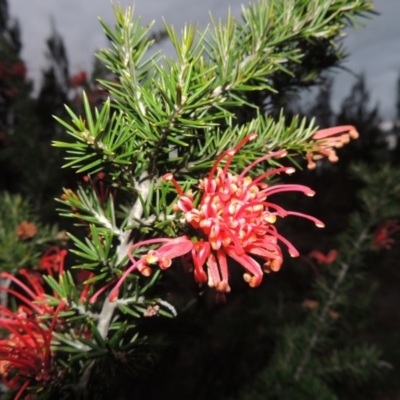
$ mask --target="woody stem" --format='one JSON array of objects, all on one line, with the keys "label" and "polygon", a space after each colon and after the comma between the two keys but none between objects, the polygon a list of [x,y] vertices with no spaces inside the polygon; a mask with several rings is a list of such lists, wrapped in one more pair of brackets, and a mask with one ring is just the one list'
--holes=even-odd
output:
[{"label": "woody stem", "polygon": [[[1,291],[0,292],[0,305],[7,307],[8,297],[8,292],[7,290],[3,290]],[[11,281],[9,278],[0,278],[0,286],[6,289],[8,289],[10,285]]]},{"label": "woody stem", "polygon": [[[128,221],[138,220],[142,217],[143,211],[143,205],[148,196],[150,187],[150,180],[147,175],[147,173],[143,173],[141,177],[145,179],[139,183],[137,188],[138,190],[139,196],[135,202],[129,214]],[[116,306],[116,302],[110,302],[108,296],[103,305],[103,307],[99,317],[97,328],[102,337],[105,338],[107,334],[112,316]],[[124,230],[120,236],[120,244],[117,250],[117,258],[116,265],[120,264],[127,255],[128,254],[128,250],[132,243],[130,237],[132,230]]]},{"label": "woody stem", "polygon": [[[128,217],[128,226],[131,221],[138,220],[142,217],[143,211],[143,206],[149,194],[150,186],[151,181],[146,171],[141,176],[137,187],[138,197],[132,207]],[[111,302],[108,295],[104,302],[101,312],[100,312],[97,326],[97,330],[103,338],[106,338],[114,312],[117,306],[118,302]],[[117,258],[116,265],[119,265],[128,254],[128,250],[132,243],[130,238],[132,230],[121,230],[121,233],[119,237],[120,243],[117,249]],[[94,364],[93,361],[85,371],[78,385],[79,389],[86,389]]]}]

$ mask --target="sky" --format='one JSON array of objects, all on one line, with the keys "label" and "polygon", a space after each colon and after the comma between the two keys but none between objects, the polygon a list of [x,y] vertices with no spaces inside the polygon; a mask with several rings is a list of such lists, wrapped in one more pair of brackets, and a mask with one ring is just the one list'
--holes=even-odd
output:
[{"label": "sky", "polygon": [[[45,63],[45,40],[51,33],[51,20],[55,25],[57,30],[65,40],[72,73],[85,69],[90,70],[95,50],[108,45],[98,21],[99,16],[109,24],[115,23],[110,0],[9,0],[10,14],[19,20],[22,30],[23,49],[22,56],[26,61],[30,75],[36,82]],[[400,73],[400,24],[398,20],[400,13],[400,0],[374,0],[374,7],[381,14],[372,20],[365,20],[367,27],[361,27],[356,30],[349,29],[344,44],[349,56],[344,66],[357,74],[362,73],[366,74],[368,87],[371,92],[371,105],[378,104],[384,119],[393,119],[397,78]],[[239,17],[241,4],[248,4],[249,0],[137,0],[135,4],[135,15],[141,17],[144,24],[156,19],[155,29],[162,29],[164,18],[178,29],[186,22],[198,22],[201,29],[209,23],[209,10],[215,18],[226,17],[228,7],[230,7],[234,16]],[[337,109],[342,99],[348,95],[350,87],[355,81],[354,75],[344,71],[335,71],[333,107]],[[123,6],[132,5],[132,0],[118,0]],[[165,43],[166,51],[171,51]]]}]

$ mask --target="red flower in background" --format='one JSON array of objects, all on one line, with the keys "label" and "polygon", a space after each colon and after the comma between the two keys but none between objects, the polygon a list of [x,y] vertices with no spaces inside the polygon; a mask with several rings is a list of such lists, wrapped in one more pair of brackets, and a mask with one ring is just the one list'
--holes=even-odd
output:
[{"label": "red flower in background", "polygon": [[47,305],[46,293],[43,284],[43,279],[40,273],[33,271],[29,271],[25,269],[21,269],[18,273],[29,283],[29,286],[13,275],[4,271],[0,275],[3,279],[11,280],[16,285],[26,294],[24,295],[19,292],[9,288],[0,286],[0,290],[7,292],[22,302],[22,308],[26,309],[28,314],[32,312],[28,310],[32,310],[41,315],[47,313],[52,314],[54,308]]},{"label": "red flower in background", "polygon": [[22,62],[18,62],[11,65],[10,71],[9,71],[11,75],[21,78],[25,78],[27,71],[27,69],[24,63],[21,61]]},{"label": "red flower in background", "polygon": [[59,312],[63,306],[62,301],[54,314],[49,326],[45,325],[37,320],[32,318],[23,311],[15,313],[1,307],[0,327],[9,335],[0,341],[0,373],[4,384],[14,391],[18,391],[14,399],[19,399],[30,385],[45,384],[51,382],[54,375],[52,359],[52,352],[51,348],[52,336]]},{"label": "red flower in background", "polygon": [[76,279],[79,284],[83,284],[83,288],[80,296],[80,300],[83,304],[88,298],[91,285],[90,283],[85,283],[85,281],[90,279],[94,277],[95,275],[94,273],[88,270],[82,269],[81,269],[77,271],[76,275]]},{"label": "red flower in background", "polygon": [[87,73],[84,71],[80,71],[71,77],[71,81],[70,84],[72,88],[77,88],[83,86],[87,81]]},{"label": "red flower in background", "polygon": [[338,254],[339,254],[337,250],[330,250],[326,255],[320,251],[318,250],[313,250],[309,255],[310,258],[314,258],[315,259],[321,264],[330,264],[334,262],[338,256]]},{"label": "red flower in background", "polygon": [[387,220],[377,227],[374,233],[373,238],[373,247],[377,249],[390,249],[395,240],[391,236],[395,233],[400,230],[400,226],[397,220]]},{"label": "red flower in background", "polygon": [[16,233],[19,239],[21,240],[25,240],[33,238],[37,233],[37,226],[33,223],[31,223],[25,220],[26,221],[21,222],[16,229]]},{"label": "red flower in background", "polygon": [[39,262],[39,267],[38,265],[39,270],[45,270],[49,276],[53,276],[53,271],[62,276],[64,269],[64,261],[67,254],[67,250],[62,250],[56,246],[52,246],[44,253]]},{"label": "red flower in background", "polygon": [[[298,191],[310,196],[315,194],[309,187],[293,184],[283,184],[270,186],[263,181],[276,173],[292,174],[295,170],[291,167],[282,167],[266,172],[253,180],[248,174],[251,169],[260,163],[273,157],[286,157],[287,151],[278,151],[259,158],[244,169],[240,175],[235,175],[228,171],[234,156],[245,143],[255,138],[257,134],[251,134],[242,140],[236,147],[221,154],[214,164],[207,178],[199,181],[199,188],[203,193],[198,203],[190,190],[186,195],[171,174],[164,175],[164,179],[171,181],[175,186],[179,196],[178,202],[174,207],[175,212],[182,212],[186,223],[196,232],[194,237],[183,236],[173,239],[164,238],[147,240],[134,244],[129,251],[129,256],[133,264],[124,273],[110,295],[111,300],[116,299],[119,288],[129,273],[136,269],[146,276],[151,275],[151,264],[157,264],[162,269],[168,268],[172,263],[172,259],[190,254],[194,265],[194,276],[196,281],[200,283],[208,282],[209,287],[215,287],[220,296],[230,291],[228,280],[228,257],[233,259],[245,268],[244,280],[252,287],[258,286],[262,280],[263,272],[278,271],[283,261],[282,253],[278,241],[282,242],[287,246],[291,256],[295,257],[300,254],[290,242],[279,234],[274,224],[277,218],[292,215],[300,216],[312,220],[318,227],[324,227],[323,223],[314,217],[286,210],[276,204],[269,201],[269,197],[274,194],[289,191]],[[160,243],[164,244],[157,249],[149,251],[137,261],[132,254],[133,249]],[[220,163],[226,158],[225,166],[220,169]],[[203,269],[207,266],[207,272]]]},{"label": "red flower in background", "polygon": [[[59,313],[64,307],[64,302],[60,302],[56,310],[46,303],[45,293],[39,274],[21,269],[20,274],[26,277],[30,284],[31,288],[10,274],[4,272],[0,275],[4,279],[10,279],[26,293],[24,295],[10,288],[0,287],[0,290],[4,290],[22,302],[15,313],[4,306],[0,304],[0,325],[2,336],[0,340],[0,373],[3,383],[12,390],[17,392],[14,399],[20,399],[31,385],[35,386],[40,383],[41,385],[50,383],[56,375],[54,369],[52,343],[53,334],[57,321]],[[52,319],[43,319],[44,314],[52,314]]]}]

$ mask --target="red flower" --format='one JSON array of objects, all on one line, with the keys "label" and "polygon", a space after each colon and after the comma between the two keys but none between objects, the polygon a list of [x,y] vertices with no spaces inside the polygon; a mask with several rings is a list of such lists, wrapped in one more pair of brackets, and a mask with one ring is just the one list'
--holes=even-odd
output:
[{"label": "red flower", "polygon": [[37,226],[33,223],[31,223],[25,220],[21,223],[20,223],[16,229],[16,233],[19,239],[21,240],[25,240],[33,238],[37,233]]},{"label": "red flower", "polygon": [[309,255],[310,258],[314,258],[315,259],[321,264],[330,264],[334,262],[338,255],[339,254],[337,250],[331,250],[326,254],[328,255],[323,254],[321,251],[317,250],[313,250]]},{"label": "red flower", "polygon": [[89,270],[80,269],[76,274],[76,278],[78,283],[83,283],[83,288],[80,297],[80,301],[83,303],[87,300],[89,293],[91,285],[90,283],[85,283],[85,281],[90,279],[94,277],[94,273],[89,271]]},{"label": "red flower", "polygon": [[316,142],[314,147],[306,155],[309,169],[315,169],[316,167],[314,160],[318,160],[326,157],[331,162],[337,162],[338,158],[335,149],[343,147],[345,144],[349,143],[350,139],[354,139],[358,138],[359,134],[354,126],[337,126],[339,127],[334,127],[317,131],[311,139]]},{"label": "red flower", "polygon": [[72,88],[76,88],[84,85],[87,81],[87,74],[85,71],[81,71],[71,77],[71,83],[70,83]]},{"label": "red flower", "polygon": [[[53,332],[56,325],[59,313],[64,306],[62,301],[56,310],[46,304],[42,303],[45,299],[44,290],[37,279],[37,275],[23,270],[20,272],[26,276],[31,284],[32,290],[16,278],[6,272],[1,274],[2,279],[10,279],[26,292],[26,296],[9,288],[0,287],[1,290],[5,290],[24,303],[14,312],[0,304],[0,326],[3,337],[0,341],[0,373],[3,383],[12,390],[16,391],[15,400],[20,399],[30,386],[49,384],[56,375],[54,369],[52,344]],[[51,320],[42,318],[44,313],[53,315]]]},{"label": "red flower", "polygon": [[11,390],[18,391],[15,397],[15,400],[19,399],[30,385],[36,386],[39,382],[43,385],[52,380],[53,374],[52,352],[51,348],[52,335],[57,319],[58,314],[63,306],[62,301],[54,314],[49,326],[45,325],[37,320],[32,318],[23,312],[18,313],[14,313],[5,308],[1,307],[0,327],[9,335],[4,339],[0,340],[0,373],[4,384],[8,386]]},{"label": "red flower", "polygon": [[50,314],[54,312],[53,307],[47,305],[46,293],[43,284],[43,280],[41,276],[38,272],[21,269],[18,273],[25,278],[27,282],[29,282],[30,287],[11,274],[6,272],[0,274],[1,278],[10,280],[26,293],[24,295],[19,292],[9,288],[0,286],[0,291],[5,291],[22,301],[24,308],[28,307],[40,315],[47,313]]},{"label": "red flower", "polygon": [[[203,194],[198,202],[191,191],[185,194],[171,174],[164,175],[164,179],[171,181],[177,189],[179,199],[173,210],[183,213],[186,223],[195,230],[196,236],[191,238],[184,236],[173,239],[164,238],[147,240],[134,244],[129,251],[129,256],[133,263],[125,272],[111,293],[110,300],[116,300],[118,290],[129,273],[136,269],[146,276],[151,274],[151,264],[157,264],[162,269],[168,268],[174,258],[190,254],[193,261],[195,280],[200,283],[208,281],[208,285],[222,294],[230,291],[228,280],[228,257],[233,259],[245,268],[244,280],[252,287],[258,286],[262,280],[263,272],[278,271],[281,266],[283,259],[278,240],[287,245],[290,255],[294,257],[300,255],[291,243],[279,234],[274,224],[277,218],[289,215],[297,215],[311,220],[319,227],[325,226],[322,222],[313,217],[295,212],[288,211],[269,201],[269,196],[277,193],[289,191],[299,191],[310,196],[315,195],[312,190],[302,185],[288,184],[269,186],[263,181],[270,176],[281,172],[290,174],[294,172],[293,167],[282,167],[266,172],[254,180],[246,174],[258,164],[270,158],[286,156],[286,151],[274,152],[258,159],[245,168],[239,176],[229,172],[229,167],[237,151],[247,142],[254,139],[258,135],[252,134],[245,138],[234,148],[224,152],[215,162],[207,178],[200,180],[199,186]],[[131,250],[156,243],[165,243],[156,250],[150,250],[136,261]],[[227,159],[223,168],[219,168],[223,159]],[[206,264],[207,272],[203,269]]]},{"label": "red flower", "polygon": [[25,78],[27,71],[27,69],[24,63],[22,62],[18,62],[14,64],[13,64],[10,69],[10,74],[17,77],[24,78]]},{"label": "red flower", "polygon": [[400,230],[400,226],[397,220],[387,220],[377,227],[374,233],[373,238],[373,247],[377,249],[390,249],[395,240],[391,237],[394,233]]},{"label": "red flower", "polygon": [[59,273],[57,274],[62,275],[64,268],[64,260],[67,254],[67,250],[62,250],[56,246],[52,246],[44,253],[40,260],[38,268],[41,270],[46,270],[48,275],[53,276],[53,271]]}]

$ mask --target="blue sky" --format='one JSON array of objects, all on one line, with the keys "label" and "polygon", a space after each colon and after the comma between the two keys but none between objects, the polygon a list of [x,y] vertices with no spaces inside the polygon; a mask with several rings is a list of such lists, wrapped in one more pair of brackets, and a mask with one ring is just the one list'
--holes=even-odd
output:
[{"label": "blue sky", "polygon": [[[110,0],[9,0],[11,15],[21,22],[24,46],[23,56],[27,61],[30,75],[37,80],[45,63],[45,40],[50,34],[51,18],[55,21],[57,29],[64,38],[66,43],[72,72],[90,68],[95,49],[108,46],[97,18],[99,16],[110,24],[114,22]],[[374,0],[375,9],[382,14],[371,21],[366,21],[368,28],[360,28],[356,31],[348,30],[344,44],[350,56],[344,65],[356,73],[366,73],[368,85],[371,90],[373,103],[378,102],[385,119],[394,117],[395,87],[397,78],[400,73],[400,24],[398,20],[400,13],[400,0]],[[205,27],[209,21],[209,10],[216,17],[224,17],[229,6],[235,16],[239,16],[241,3],[248,4],[246,0],[137,0],[135,6],[135,15],[141,15],[144,24],[156,19],[156,27],[162,28],[162,17],[179,29],[187,21],[198,22],[201,27]],[[355,78],[351,74],[344,72],[337,72],[334,96],[334,107],[338,106],[342,98],[346,96]],[[131,0],[118,0],[123,6],[132,4]]]}]

